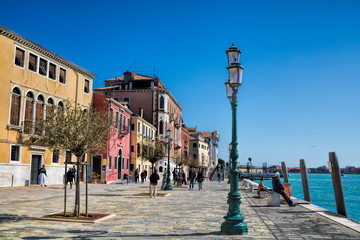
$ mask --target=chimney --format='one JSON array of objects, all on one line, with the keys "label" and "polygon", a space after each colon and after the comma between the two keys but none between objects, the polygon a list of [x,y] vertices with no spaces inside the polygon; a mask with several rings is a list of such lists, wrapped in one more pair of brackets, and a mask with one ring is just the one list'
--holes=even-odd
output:
[{"label": "chimney", "polygon": [[143,118],[143,111],[144,113],[143,108],[139,108],[139,113],[141,118]]},{"label": "chimney", "polygon": [[126,71],[125,73],[124,71],[124,76],[125,84],[127,84],[131,81],[133,80],[133,73],[128,71]]}]

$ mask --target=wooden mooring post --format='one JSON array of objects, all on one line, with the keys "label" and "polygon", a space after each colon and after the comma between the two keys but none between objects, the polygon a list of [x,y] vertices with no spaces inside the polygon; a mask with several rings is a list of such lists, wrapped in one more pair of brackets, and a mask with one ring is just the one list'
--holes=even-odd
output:
[{"label": "wooden mooring post", "polygon": [[331,172],[335,197],[337,209],[337,213],[338,213],[347,217],[347,214],[345,202],[341,176],[338,160],[336,156],[335,152],[329,152],[329,164],[331,168]]},{"label": "wooden mooring post", "polygon": [[308,171],[306,167],[305,161],[304,159],[300,159],[300,169],[302,181],[303,190],[304,196],[304,200],[309,202],[311,201],[309,188],[308,179]]},{"label": "wooden mooring post", "polygon": [[289,184],[288,172],[286,166],[285,162],[281,162],[282,170],[284,181],[284,183]]}]

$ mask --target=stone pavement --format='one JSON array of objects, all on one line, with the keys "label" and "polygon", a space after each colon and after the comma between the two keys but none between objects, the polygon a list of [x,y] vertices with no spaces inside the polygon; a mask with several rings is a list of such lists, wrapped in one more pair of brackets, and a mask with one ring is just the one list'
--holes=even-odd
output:
[{"label": "stone pavement", "polygon": [[[191,192],[186,188],[175,188],[168,197],[151,198],[143,196],[135,196],[136,194],[148,192],[148,184],[131,184],[127,185],[117,184],[89,184],[89,212],[104,213],[116,213],[115,217],[96,224],[45,221],[33,220],[32,217],[39,217],[51,213],[63,211],[63,188],[59,185],[44,187],[35,186],[25,187],[10,187],[0,188],[0,239],[145,239],[360,239],[360,233],[328,219],[301,206],[290,208],[286,205],[279,207],[266,207],[264,199],[253,198],[254,193],[249,193],[242,190],[242,196],[241,211],[248,225],[249,234],[241,236],[235,236],[223,235],[220,231],[220,226],[227,211],[227,194],[230,186],[225,182],[204,182],[202,191],[195,189]],[[73,207],[74,197],[74,188],[69,193],[68,206],[69,210]],[[85,184],[81,184],[82,193],[84,193]],[[82,196],[82,204],[86,197]],[[81,209],[85,208],[83,203]]]}]

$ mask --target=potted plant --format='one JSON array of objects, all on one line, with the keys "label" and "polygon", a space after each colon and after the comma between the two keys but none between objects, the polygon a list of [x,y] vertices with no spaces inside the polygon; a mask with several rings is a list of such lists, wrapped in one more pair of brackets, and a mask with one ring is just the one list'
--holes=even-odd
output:
[{"label": "potted plant", "polygon": [[92,183],[99,183],[101,175],[96,172],[92,172]]}]

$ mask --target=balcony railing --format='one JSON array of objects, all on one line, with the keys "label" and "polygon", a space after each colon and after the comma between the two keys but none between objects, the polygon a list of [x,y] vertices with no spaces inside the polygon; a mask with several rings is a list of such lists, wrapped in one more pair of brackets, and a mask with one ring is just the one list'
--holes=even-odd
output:
[{"label": "balcony railing", "polygon": [[22,124],[22,132],[23,134],[36,135],[43,135],[43,127],[38,123],[30,121],[23,121]]},{"label": "balcony railing", "polygon": [[119,138],[121,138],[128,134],[129,134],[129,126],[123,125],[119,127]]}]

